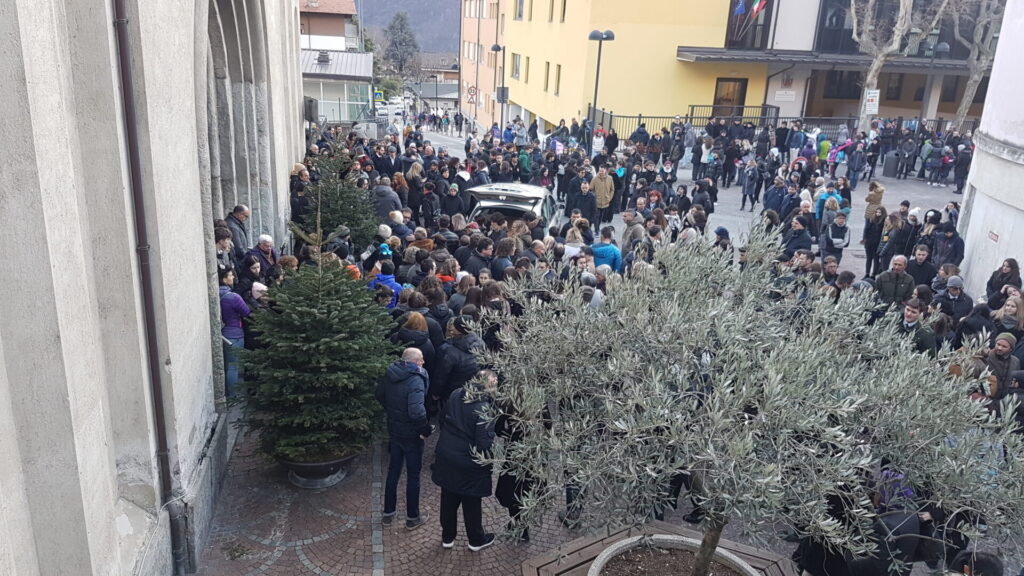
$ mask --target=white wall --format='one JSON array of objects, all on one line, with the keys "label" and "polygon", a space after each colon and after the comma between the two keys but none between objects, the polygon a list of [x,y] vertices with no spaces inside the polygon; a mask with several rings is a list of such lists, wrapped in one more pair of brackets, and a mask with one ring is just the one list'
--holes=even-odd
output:
[{"label": "white wall", "polygon": [[813,50],[814,32],[817,26],[821,0],[777,0],[773,1],[775,13],[772,17],[776,24],[774,34],[771,40],[771,48],[775,50],[799,50],[808,51]]},{"label": "white wall", "polygon": [[769,74],[778,73],[768,80],[768,89],[765,104],[779,106],[779,117],[795,117],[802,116],[807,84],[811,73],[810,69],[793,68],[785,71],[783,67],[773,66],[769,68]]},{"label": "white wall", "polygon": [[1008,2],[980,128],[974,139],[977,147],[964,200],[964,215],[961,219],[960,230],[966,242],[965,275],[968,291],[973,295],[981,295],[989,275],[1008,257],[1024,258],[1024,199],[1019,192],[1020,182],[1024,180],[1024,111],[1019,102],[1019,55],[1024,52],[1024,2]]},{"label": "white wall", "polygon": [[[168,518],[160,505],[142,314],[111,1],[80,0],[14,0],[0,5],[0,152],[5,160],[0,172],[0,240],[10,261],[26,263],[7,279],[0,324],[0,575],[159,575],[171,573]],[[244,32],[245,52],[236,38],[236,63],[248,67],[238,109],[249,123],[236,147],[234,129],[219,133],[206,122],[208,109],[230,115],[231,100],[219,100],[208,60],[207,1],[129,2],[128,26],[133,63],[140,143],[142,191],[149,229],[158,345],[154,351],[163,374],[173,489],[188,512],[188,544],[195,553],[207,532],[226,459],[226,423],[215,399],[223,385],[214,368],[214,350],[219,350],[217,304],[211,303],[212,187],[210,134],[227,139],[226,151],[241,153],[248,164],[239,173],[264,214],[257,232],[283,230],[288,206],[288,169],[302,154],[296,8],[257,0],[222,0],[241,21],[229,25]]]}]

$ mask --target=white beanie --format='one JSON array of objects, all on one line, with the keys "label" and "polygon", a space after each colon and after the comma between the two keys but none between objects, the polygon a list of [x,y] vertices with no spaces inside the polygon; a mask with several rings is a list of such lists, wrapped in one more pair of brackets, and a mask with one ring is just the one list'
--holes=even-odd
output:
[{"label": "white beanie", "polygon": [[392,231],[390,227],[384,224],[380,224],[378,228],[378,235],[382,238],[387,239],[391,237]]},{"label": "white beanie", "polygon": [[257,300],[266,294],[268,290],[268,287],[262,283],[258,282],[254,282],[251,289],[252,296],[254,300]]}]

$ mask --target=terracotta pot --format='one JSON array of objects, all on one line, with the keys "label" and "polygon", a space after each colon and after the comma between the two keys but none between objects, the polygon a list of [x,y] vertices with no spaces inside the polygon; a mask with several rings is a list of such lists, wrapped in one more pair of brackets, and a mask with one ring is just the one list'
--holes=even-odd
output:
[{"label": "terracotta pot", "polygon": [[[696,553],[700,549],[701,541],[680,536],[656,534],[657,535],[631,537],[614,543],[599,554],[592,563],[587,576],[600,576],[606,564],[613,558],[629,550],[647,545],[651,545],[657,548],[667,548],[685,550]],[[715,551],[714,560],[719,563],[729,567],[746,576],[764,576],[761,572],[755,569],[734,554],[720,548]]]}]

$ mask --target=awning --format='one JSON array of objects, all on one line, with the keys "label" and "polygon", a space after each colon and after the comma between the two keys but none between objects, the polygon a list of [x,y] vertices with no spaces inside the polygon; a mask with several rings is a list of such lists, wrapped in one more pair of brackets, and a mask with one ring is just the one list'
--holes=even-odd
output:
[{"label": "awning", "polygon": [[[776,51],[730,50],[722,48],[688,47],[681,46],[677,47],[677,60],[687,62],[729,62],[808,65],[818,68],[863,70],[870,66],[871,58],[864,54],[825,54],[802,51]],[[932,69],[938,73],[969,74],[968,62],[961,60],[932,60],[925,58],[894,57],[890,59],[884,67],[885,71],[898,70],[915,71],[923,74]]]}]

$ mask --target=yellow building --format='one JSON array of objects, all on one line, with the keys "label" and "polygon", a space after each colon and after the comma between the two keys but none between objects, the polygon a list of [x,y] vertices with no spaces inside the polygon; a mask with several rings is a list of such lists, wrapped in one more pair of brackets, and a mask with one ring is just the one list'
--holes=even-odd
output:
[{"label": "yellow building", "polygon": [[729,14],[727,3],[690,0],[647,0],[634,9],[618,0],[509,0],[506,4],[504,33],[510,102],[509,118],[538,116],[551,125],[585,116],[593,99],[598,43],[587,39],[591,30],[613,30],[616,39],[603,43],[597,108],[621,115],[672,116],[687,113],[689,105],[712,104],[715,100],[738,106],[756,106],[762,104],[768,64],[732,63],[726,66],[716,63],[681,63],[675,56],[681,41],[691,46],[714,48],[723,46]]},{"label": "yellow building", "polygon": [[[805,0],[781,2],[777,0],[646,0],[631,5],[620,0],[501,0],[494,36],[505,49],[504,67],[510,100],[505,118],[541,119],[546,127],[586,117],[594,96],[599,43],[587,39],[592,30],[614,32],[614,40],[603,42],[596,108],[621,116],[663,117],[647,127],[658,129],[676,115],[705,118],[710,115],[796,117],[808,116],[855,117],[860,95],[860,74],[870,63],[852,41],[849,0]],[[952,39],[952,30],[943,29],[911,50],[912,56],[895,59],[885,67],[880,81],[882,117],[952,118],[964,88],[967,70],[965,49]],[[929,49],[941,41],[952,47],[949,56],[935,60]],[[496,86],[500,84],[502,66],[499,59],[495,72]],[[971,109],[971,117],[980,116],[980,104]],[[488,120],[498,120],[500,110],[488,116]]]}]

